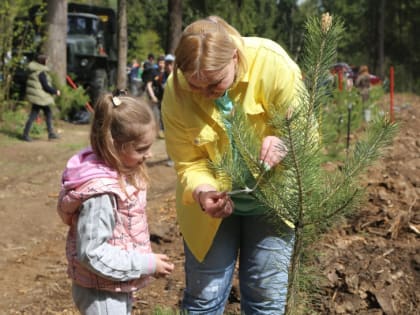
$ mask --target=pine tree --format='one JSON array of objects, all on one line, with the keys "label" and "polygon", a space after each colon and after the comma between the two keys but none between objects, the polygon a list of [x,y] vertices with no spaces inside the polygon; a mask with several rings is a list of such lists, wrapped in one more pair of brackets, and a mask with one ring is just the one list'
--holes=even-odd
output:
[{"label": "pine tree", "polygon": [[[357,208],[363,200],[363,191],[360,187],[361,175],[381,154],[386,146],[390,144],[396,132],[396,125],[384,118],[376,120],[370,124],[364,137],[347,151],[347,157],[342,166],[334,171],[326,171],[321,164],[325,160],[323,138],[318,131],[322,122],[322,106],[326,103],[329,71],[329,66],[335,62],[337,44],[344,30],[343,24],[339,18],[334,19],[327,13],[320,18],[308,18],[306,25],[305,50],[301,68],[304,75],[305,89],[301,91],[298,109],[288,111],[286,116],[279,114],[280,108],[273,105],[269,113],[271,126],[276,136],[282,138],[288,149],[288,154],[279,166],[267,172],[259,162],[259,153],[261,141],[247,120],[244,113],[237,109],[230,119],[233,141],[237,154],[228,152],[212,165],[218,176],[228,178],[235,186],[252,187],[260,176],[256,189],[249,194],[270,209],[268,216],[275,225],[285,220],[294,224],[295,243],[289,268],[289,279],[286,314],[303,314],[309,309],[314,309],[308,305],[311,300],[305,297],[315,292],[316,287],[313,275],[308,263],[309,248],[314,239],[344,216]],[[253,174],[254,181],[249,185],[249,174]]]}]

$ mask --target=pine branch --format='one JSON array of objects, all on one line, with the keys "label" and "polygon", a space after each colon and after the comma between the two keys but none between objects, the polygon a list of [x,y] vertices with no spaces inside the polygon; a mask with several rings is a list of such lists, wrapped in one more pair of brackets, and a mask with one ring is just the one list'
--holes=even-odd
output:
[{"label": "pine branch", "polygon": [[359,191],[359,190],[356,189],[353,194],[349,199],[345,201],[345,203],[336,209],[323,216],[323,217],[318,220],[314,220],[306,224],[305,223],[305,227],[312,225],[317,225],[329,220],[330,219],[336,215],[343,212],[344,209],[351,205],[354,199],[354,198]]},{"label": "pine branch", "polygon": [[294,222],[295,226],[303,225],[304,201],[304,190],[302,182],[302,178],[301,169],[295,146],[295,143],[291,140],[293,140],[293,132],[291,128],[290,119],[286,118],[286,122],[288,138],[288,146],[289,150],[288,154],[291,158],[293,166],[297,188],[297,198],[299,207],[297,213],[299,214]]},{"label": "pine branch", "polygon": [[323,208],[333,196],[340,192],[339,191],[348,186],[355,181],[358,176],[380,156],[383,148],[389,145],[394,137],[397,130],[397,125],[386,121],[376,121],[368,130],[367,140],[365,142],[361,141],[357,143],[352,156],[348,158],[343,168],[342,174],[344,178],[342,181],[333,185],[333,190],[329,192],[325,199],[319,206]]}]

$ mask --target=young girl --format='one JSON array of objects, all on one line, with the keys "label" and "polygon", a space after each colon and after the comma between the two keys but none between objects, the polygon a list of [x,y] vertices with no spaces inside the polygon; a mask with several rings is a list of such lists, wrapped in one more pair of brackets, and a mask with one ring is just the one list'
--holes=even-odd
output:
[{"label": "young girl", "polygon": [[144,161],[151,156],[151,147],[156,135],[156,124],[153,114],[147,105],[127,96],[106,94],[99,99],[96,105],[90,135],[91,146],[70,158],[62,176],[62,187],[58,202],[58,212],[63,221],[70,226],[66,247],[66,253],[68,261],[68,275],[73,281],[73,299],[80,312],[85,315],[104,314],[130,314],[132,307],[132,293],[146,285],[151,275],[162,276],[170,274],[174,267],[166,255],[152,253],[146,215],[146,201],[147,175]]}]

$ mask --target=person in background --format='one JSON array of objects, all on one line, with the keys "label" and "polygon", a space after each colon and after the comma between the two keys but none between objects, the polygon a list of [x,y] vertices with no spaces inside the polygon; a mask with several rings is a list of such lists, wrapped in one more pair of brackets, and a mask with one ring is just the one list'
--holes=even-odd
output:
[{"label": "person in background", "polygon": [[370,75],[369,70],[367,65],[361,65],[359,69],[355,84],[358,89],[360,94],[362,98],[362,104],[366,104],[369,98],[370,90],[371,86],[370,81]]},{"label": "person in background", "polygon": [[30,73],[27,80],[26,91],[26,99],[32,104],[30,113],[25,125],[22,138],[24,141],[31,142],[32,140],[29,134],[33,123],[41,110],[44,112],[45,120],[47,128],[49,140],[58,139],[58,135],[54,132],[53,125],[53,114],[50,106],[54,105],[54,95],[60,96],[60,91],[52,86],[52,80],[49,72],[50,70],[47,66],[47,56],[42,54],[37,56],[36,61],[31,61],[28,66]]},{"label": "person in background", "polygon": [[130,91],[133,96],[138,96],[139,94],[139,87],[141,82],[140,78],[139,80],[140,65],[137,60],[138,59],[133,59],[132,62],[129,74],[129,77]]},{"label": "person in background", "polygon": [[161,102],[163,95],[163,88],[161,83],[164,75],[165,69],[165,65],[164,56],[159,56],[157,63],[158,68],[148,67],[148,71],[144,70],[143,81],[145,85],[145,90],[150,101],[156,120],[159,125],[158,137],[162,139],[164,138],[163,124],[161,120]]},{"label": "person in background", "polygon": [[[236,185],[216,176],[210,162],[230,151],[233,157],[236,151],[230,132],[230,126],[222,117],[234,114],[235,110],[241,108],[252,123],[261,141],[259,159],[266,169],[276,168],[287,154],[285,143],[272,133],[269,122],[269,108],[275,104],[284,115],[300,105],[300,95],[304,90],[301,72],[296,64],[278,44],[268,39],[253,37],[242,37],[236,29],[216,15],[192,23],[185,28],[175,51],[174,71],[166,83],[162,106],[167,152],[174,162],[177,175],[177,192],[176,199],[178,223],[184,240],[186,285],[182,303],[182,311],[186,314],[222,314],[229,295],[237,259],[239,259],[239,279],[241,303],[241,314],[280,314],[284,313],[288,282],[288,267],[294,243],[293,223],[287,221],[274,227],[265,214],[268,210],[256,200],[244,194],[231,196],[226,192]],[[250,173],[250,181],[256,181]]]},{"label": "person in background", "polygon": [[[163,90],[164,90],[167,80],[171,74],[172,74],[174,65],[175,58],[176,57],[171,54],[167,54],[165,57],[165,67],[164,72],[161,83]],[[169,156],[168,159],[166,163],[167,166],[172,167],[174,166],[174,162],[173,161]]]},{"label": "person in background", "polygon": [[150,276],[167,276],[173,271],[174,266],[166,255],[152,253],[146,214],[146,205],[148,180],[145,161],[151,157],[151,148],[156,136],[156,125],[153,114],[148,105],[139,99],[117,94],[105,94],[97,101],[91,127],[90,140],[91,145],[70,158],[62,175],[62,186],[58,201],[57,211],[64,223],[69,226],[66,248],[68,264],[68,274],[72,281],[73,300],[82,315],[97,315],[102,314],[125,315],[131,314],[133,292],[143,287],[149,282]]},{"label": "person in background", "polygon": [[[155,77],[156,83],[157,85],[158,83],[161,88],[162,86],[163,77],[165,73],[165,68],[166,64],[165,60],[165,56],[160,56],[159,55],[157,64],[158,66],[157,77]],[[162,100],[163,92],[161,89],[159,96],[160,96],[160,100]]]},{"label": "person in background", "polygon": [[155,62],[155,55],[153,53],[149,53],[147,57],[147,62],[149,62],[152,67],[156,69],[158,68],[157,64]]},{"label": "person in background", "polygon": [[164,65],[164,72],[162,77],[161,84],[163,88],[164,89],[167,80],[173,71],[174,64],[175,58],[172,54],[167,54],[164,59],[165,64]]}]

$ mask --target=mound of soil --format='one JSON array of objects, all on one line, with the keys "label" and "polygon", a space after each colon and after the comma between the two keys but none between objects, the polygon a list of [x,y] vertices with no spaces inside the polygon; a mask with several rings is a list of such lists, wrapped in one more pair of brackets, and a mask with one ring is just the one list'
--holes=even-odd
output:
[{"label": "mound of soil", "polygon": [[[323,285],[321,312],[325,314],[420,314],[420,205],[419,201],[420,177],[420,96],[398,95],[395,101],[395,116],[400,125],[400,132],[384,157],[370,168],[365,180],[369,201],[360,210],[339,227],[324,235],[317,245],[322,254],[314,264],[322,271],[326,278]],[[0,314],[78,314],[71,302],[70,282],[67,278],[64,246],[67,229],[58,218],[55,209],[61,173],[68,158],[88,143],[88,126],[57,122],[61,138],[57,141],[48,141],[44,134],[31,143],[21,142],[0,133],[1,154],[0,159],[0,221],[2,225],[0,232]],[[153,147],[154,157],[149,164],[152,184],[148,194],[148,211],[153,251],[169,255],[176,266],[174,273],[169,277],[154,280],[147,288],[135,294],[135,306],[133,314],[152,314],[153,310],[178,309],[184,285],[183,262],[183,246],[176,222],[174,193],[175,181],[175,171],[167,165],[167,157],[163,140],[157,140]],[[231,314],[240,314],[236,281],[226,311]]]}]

